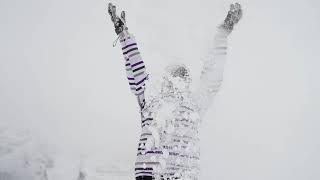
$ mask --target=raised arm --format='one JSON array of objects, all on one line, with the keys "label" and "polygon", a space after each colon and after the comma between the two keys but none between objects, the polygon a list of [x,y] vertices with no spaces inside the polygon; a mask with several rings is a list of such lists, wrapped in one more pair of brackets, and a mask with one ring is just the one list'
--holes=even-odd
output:
[{"label": "raised arm", "polygon": [[137,96],[138,102],[141,109],[144,107],[145,103],[144,91],[145,89],[145,81],[148,77],[145,66],[140,53],[138,49],[137,43],[133,35],[129,33],[126,24],[125,17],[125,13],[123,10],[120,18],[116,14],[116,7],[110,3],[109,4],[108,10],[115,27],[115,30],[117,34],[121,44],[121,48],[125,62],[124,61],[127,77],[131,91]]},{"label": "raised arm", "polygon": [[200,79],[200,84],[197,90],[195,95],[195,99],[199,107],[201,114],[205,112],[207,108],[211,105],[214,97],[218,91],[223,79],[223,75],[224,67],[226,61],[227,49],[227,41],[228,35],[232,32],[234,24],[238,23],[238,22],[242,16],[242,12],[240,4],[236,3],[235,4],[231,4],[230,9],[227,16],[222,24],[218,28],[213,40],[213,45],[210,50],[208,56],[204,59],[204,63]]}]

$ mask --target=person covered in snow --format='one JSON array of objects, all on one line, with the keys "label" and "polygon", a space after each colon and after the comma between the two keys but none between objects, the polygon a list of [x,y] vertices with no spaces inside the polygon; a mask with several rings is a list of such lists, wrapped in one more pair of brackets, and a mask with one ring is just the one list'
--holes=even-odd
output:
[{"label": "person covered in snow", "polygon": [[146,82],[148,76],[144,62],[139,51],[137,43],[133,34],[129,33],[126,24],[125,12],[122,11],[120,17],[116,15],[116,8],[113,4],[109,3],[108,12],[114,25],[116,34],[120,40],[128,82],[131,90],[136,97],[140,108],[142,130],[138,146],[137,158],[135,164],[135,176],[136,180],[148,180],[157,179],[164,180],[171,179],[187,180],[185,179],[197,180],[199,176],[199,159],[200,155],[199,144],[199,126],[205,112],[210,105],[222,82],[224,65],[226,60],[227,48],[227,38],[233,30],[234,25],[238,23],[242,16],[242,10],[240,4],[236,3],[231,5],[227,15],[222,24],[218,26],[217,31],[214,37],[213,46],[205,60],[200,79],[201,79],[200,87],[192,93],[190,89],[191,75],[189,70],[184,64],[179,64],[169,65],[165,70],[166,72],[161,83],[161,87],[157,95],[147,99],[145,98]]}]

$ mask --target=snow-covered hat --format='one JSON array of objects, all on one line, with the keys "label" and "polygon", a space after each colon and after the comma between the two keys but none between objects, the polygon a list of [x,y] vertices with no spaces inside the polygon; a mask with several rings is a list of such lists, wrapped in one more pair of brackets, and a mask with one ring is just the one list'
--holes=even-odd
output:
[{"label": "snow-covered hat", "polygon": [[165,70],[168,74],[169,75],[175,78],[175,77],[179,77],[185,80],[186,81],[190,81],[191,79],[190,71],[187,67],[186,65],[182,64],[178,63],[180,64],[171,64],[166,67]]}]

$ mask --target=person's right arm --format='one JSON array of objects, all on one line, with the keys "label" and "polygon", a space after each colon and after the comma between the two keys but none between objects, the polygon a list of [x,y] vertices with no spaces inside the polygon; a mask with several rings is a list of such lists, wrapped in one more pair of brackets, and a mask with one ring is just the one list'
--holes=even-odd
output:
[{"label": "person's right arm", "polygon": [[[129,33],[126,24],[126,16],[124,11],[121,12],[121,17],[117,16],[116,11],[116,6],[109,2],[108,7],[108,12],[114,25],[116,34],[120,40],[123,56],[125,60],[125,66],[127,77],[131,91],[137,96],[138,102],[141,109],[144,107],[145,103],[144,93],[145,87],[145,81],[148,76],[146,72],[145,66],[138,49],[137,43],[133,35]],[[115,46],[118,39],[114,42],[114,46]]]},{"label": "person's right arm", "polygon": [[124,33],[124,34],[120,39],[123,56],[125,60],[125,66],[127,77],[129,84],[131,90],[133,94],[137,96],[138,102],[141,109],[144,107],[145,101],[144,93],[145,89],[145,80],[148,78],[148,74],[146,73],[146,69],[140,53],[138,49],[137,43],[133,35],[128,33]]}]

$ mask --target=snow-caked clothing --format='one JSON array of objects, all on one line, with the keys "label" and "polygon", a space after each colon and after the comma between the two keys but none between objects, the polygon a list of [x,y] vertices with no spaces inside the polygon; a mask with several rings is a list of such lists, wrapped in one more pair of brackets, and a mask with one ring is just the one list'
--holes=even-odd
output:
[{"label": "snow-caked clothing", "polygon": [[194,92],[181,92],[177,91],[170,95],[170,100],[166,100],[166,95],[160,93],[152,97],[145,99],[145,81],[148,76],[134,37],[130,34],[120,39],[123,53],[125,60],[125,65],[130,88],[137,97],[140,106],[141,120],[141,134],[138,146],[137,157],[135,164],[135,176],[151,176],[160,179],[160,175],[163,179],[175,177],[182,180],[185,179],[198,180],[200,169],[199,129],[200,123],[204,113],[210,105],[213,97],[217,93],[222,81],[223,69],[226,58],[227,42],[227,37],[229,33],[220,27],[214,39],[214,44],[209,54],[204,60],[204,66],[201,75],[199,88]]}]

